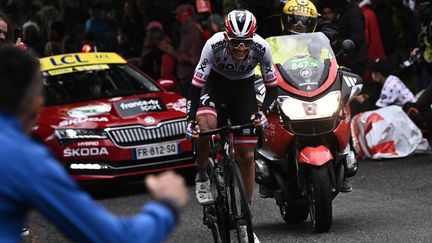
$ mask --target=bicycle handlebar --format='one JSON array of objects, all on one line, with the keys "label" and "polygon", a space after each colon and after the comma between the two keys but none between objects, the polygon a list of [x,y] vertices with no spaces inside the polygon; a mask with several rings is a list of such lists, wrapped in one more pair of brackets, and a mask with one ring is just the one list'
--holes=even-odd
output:
[{"label": "bicycle handlebar", "polygon": [[216,129],[205,131],[199,133],[199,137],[202,137],[217,134],[221,132],[222,131],[232,131],[239,130],[245,128],[252,128],[254,127],[253,123],[246,123],[246,124],[230,126],[224,126]]},{"label": "bicycle handlebar", "polygon": [[[254,126],[252,122],[244,124],[241,125],[227,126],[225,126],[221,127],[216,129],[205,131],[199,133],[199,137],[202,137],[211,135],[218,134],[223,131],[232,131],[239,130],[245,128],[254,128]],[[192,148],[193,160],[197,159],[196,158],[196,149],[197,151],[196,144],[196,138],[193,138],[191,142],[192,142]]]}]

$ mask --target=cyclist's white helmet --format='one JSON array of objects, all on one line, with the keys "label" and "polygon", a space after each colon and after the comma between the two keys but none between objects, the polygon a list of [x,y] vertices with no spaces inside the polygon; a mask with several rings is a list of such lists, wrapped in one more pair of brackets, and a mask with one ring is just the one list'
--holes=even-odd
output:
[{"label": "cyclist's white helmet", "polygon": [[242,9],[237,9],[230,12],[225,18],[225,24],[224,22],[225,31],[230,38],[252,38],[256,30],[256,19],[254,15],[250,12],[246,10]]}]

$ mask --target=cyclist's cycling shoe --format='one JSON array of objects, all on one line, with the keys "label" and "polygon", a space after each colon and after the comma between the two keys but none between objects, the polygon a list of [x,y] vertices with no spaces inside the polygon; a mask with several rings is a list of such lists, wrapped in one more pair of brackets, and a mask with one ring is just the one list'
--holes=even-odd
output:
[{"label": "cyclist's cycling shoe", "polygon": [[[241,233],[240,231],[241,238],[240,242],[243,243],[248,243],[248,240],[247,229],[246,225],[241,225],[240,228]],[[255,233],[253,233],[254,241],[254,243],[260,243],[260,242]]]},{"label": "cyclist's cycling shoe", "polygon": [[211,187],[210,180],[208,176],[200,176],[200,173],[197,173],[196,176],[195,181],[196,197],[198,201],[199,204],[204,206],[207,205],[214,203],[214,198],[212,193],[211,192]]}]

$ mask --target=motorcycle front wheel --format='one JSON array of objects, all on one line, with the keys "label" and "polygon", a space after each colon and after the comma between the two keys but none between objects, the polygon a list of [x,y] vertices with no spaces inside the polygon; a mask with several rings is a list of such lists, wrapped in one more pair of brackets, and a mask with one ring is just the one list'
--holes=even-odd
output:
[{"label": "motorcycle front wheel", "polygon": [[316,232],[328,232],[331,226],[332,222],[332,198],[328,168],[325,164],[324,166],[316,167],[314,166],[310,168],[308,175],[308,200],[309,212],[312,224]]}]

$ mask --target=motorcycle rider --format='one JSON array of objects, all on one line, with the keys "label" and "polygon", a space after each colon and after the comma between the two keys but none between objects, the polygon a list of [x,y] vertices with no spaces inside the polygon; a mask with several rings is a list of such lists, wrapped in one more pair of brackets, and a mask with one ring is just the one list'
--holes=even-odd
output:
[{"label": "motorcycle rider", "polygon": [[[281,20],[282,33],[286,35],[308,33],[319,31],[326,35],[331,42],[334,41],[338,33],[337,28],[334,24],[319,18],[319,14],[314,4],[308,0],[290,0],[284,4],[282,9]],[[259,184],[259,196],[263,198],[271,197],[273,194],[270,190],[263,185]],[[308,51],[314,50],[313,56],[321,56],[324,50],[316,50],[313,47],[315,41],[311,40],[308,45]],[[346,177],[341,187],[341,192],[352,192],[352,187]],[[351,149],[347,148],[343,153],[350,153]],[[277,57],[277,53],[273,55]]]},{"label": "motorcycle rider", "polygon": [[[293,0],[287,2],[284,6],[282,10],[281,21],[282,30],[285,35],[308,33],[311,33],[317,31],[324,33],[329,39],[335,38],[337,34],[336,26],[331,23],[324,21],[319,15],[315,6],[311,1],[307,0]],[[315,40],[311,40],[307,45],[308,52],[313,56],[319,60],[324,50],[314,48],[315,44]]]},{"label": "motorcycle rider", "polygon": [[283,34],[296,34],[301,33],[322,32],[331,42],[335,41],[338,33],[337,26],[333,23],[322,18],[318,12],[316,7],[311,1],[307,0],[303,0],[299,1],[291,0],[284,4],[282,10],[281,21],[281,25]]},{"label": "motorcycle rider", "polygon": [[[338,30],[337,26],[329,22],[322,20],[319,15],[315,6],[311,1],[307,0],[302,0],[296,1],[292,0],[285,4],[283,9],[282,20],[282,27],[292,34],[306,33],[309,32],[319,31],[326,35],[329,39],[332,44],[335,41],[338,34]],[[352,186],[349,182],[346,177],[340,189],[341,192],[352,192]],[[350,153],[351,149],[350,147],[344,150],[343,153]],[[301,30],[305,30],[302,33]]]},{"label": "motorcycle rider", "polygon": [[282,30],[284,34],[290,34],[309,33],[314,32],[317,26],[318,20],[318,14],[317,10],[315,6],[311,1],[307,0],[292,0],[287,2],[284,6],[282,10],[281,21]]},{"label": "motorcycle rider", "polygon": [[[221,99],[223,99],[228,109],[227,114],[230,118],[233,125],[245,124],[253,120],[255,126],[266,125],[267,121],[263,112],[257,112],[257,107],[254,89],[254,68],[259,64],[261,68],[268,94],[264,102],[263,111],[268,111],[271,104],[277,97],[277,79],[269,44],[261,37],[255,33],[256,27],[256,17],[250,12],[243,9],[237,9],[230,12],[225,18],[225,31],[216,33],[206,42],[194,74],[187,103],[188,117],[188,125],[186,129],[186,135],[197,139],[197,154],[196,195],[198,202],[202,205],[207,205],[213,203],[214,199],[210,189],[210,180],[206,171],[209,149],[209,137],[198,138],[199,132],[217,128],[217,117]],[[247,194],[249,202],[251,201],[254,187],[254,148],[258,138],[253,133],[252,129],[244,129],[234,133],[234,143],[236,156]],[[255,235],[255,242],[259,242]],[[243,237],[247,238],[246,232]]]}]

